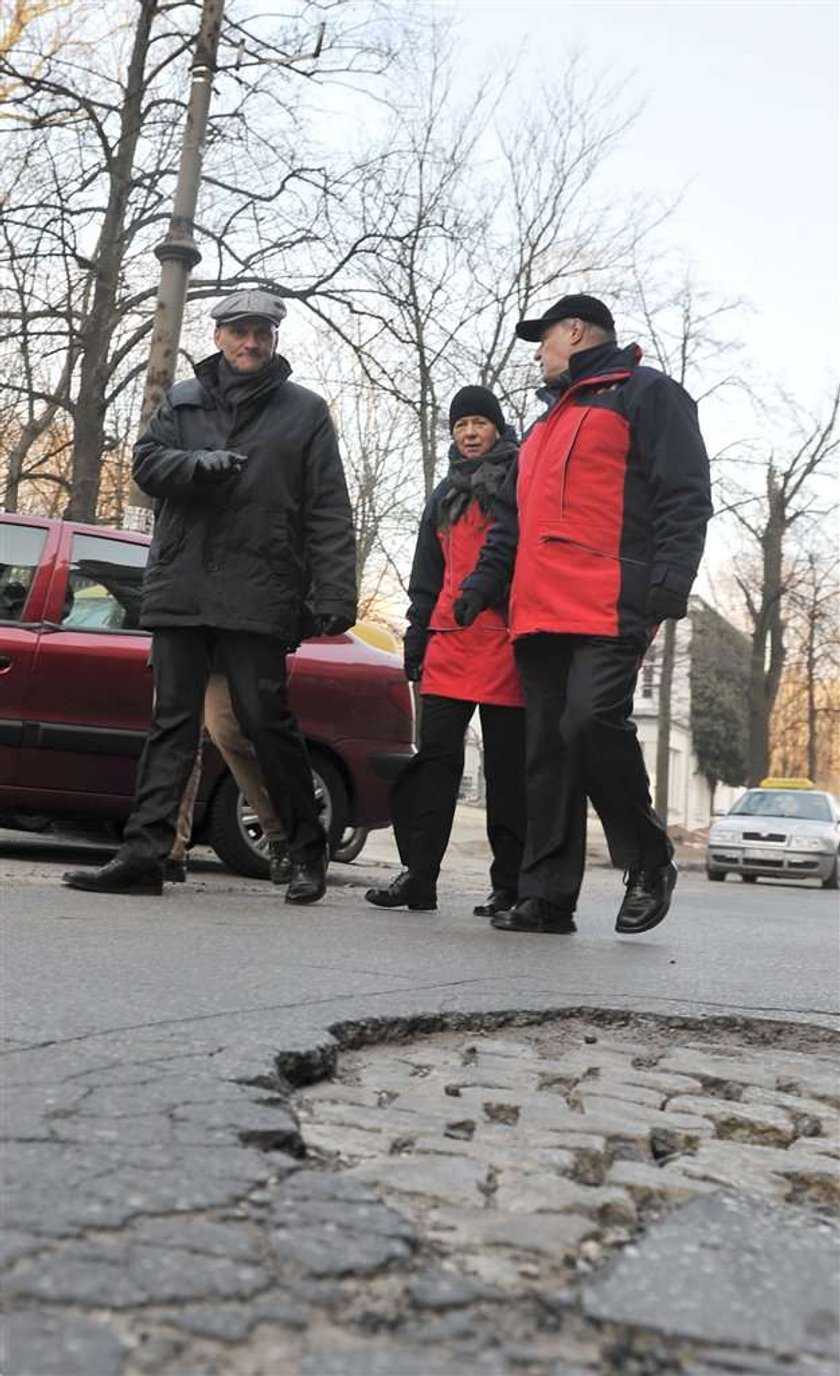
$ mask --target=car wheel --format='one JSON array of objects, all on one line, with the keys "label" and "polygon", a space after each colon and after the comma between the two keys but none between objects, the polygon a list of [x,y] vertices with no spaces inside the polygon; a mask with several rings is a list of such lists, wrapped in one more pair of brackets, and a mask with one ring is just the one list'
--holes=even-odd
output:
[{"label": "car wheel", "polygon": [[[258,819],[239,790],[232,776],[227,774],[214,795],[206,828],[206,840],[222,862],[235,872],[248,877],[268,878],[268,846]],[[312,759],[313,780],[321,821],[332,847],[338,848],[347,829],[349,806],[346,786],[337,768],[326,758],[319,755]]]},{"label": "car wheel", "polygon": [[840,852],[835,857],[832,871],[827,878],[822,881],[822,888],[829,890],[837,890],[840,886]]},{"label": "car wheel", "polygon": [[753,884],[757,882],[757,875],[748,873],[742,873],[740,877],[741,877],[742,882],[746,883]]},{"label": "car wheel", "polygon": [[708,866],[706,868],[706,875],[707,879],[713,882],[723,882],[726,877],[726,871],[721,869],[715,869]]},{"label": "car wheel", "polygon": [[357,858],[364,846],[369,834],[369,829],[361,827],[347,827],[342,835],[340,842],[333,854],[333,860],[343,863],[349,863]]}]

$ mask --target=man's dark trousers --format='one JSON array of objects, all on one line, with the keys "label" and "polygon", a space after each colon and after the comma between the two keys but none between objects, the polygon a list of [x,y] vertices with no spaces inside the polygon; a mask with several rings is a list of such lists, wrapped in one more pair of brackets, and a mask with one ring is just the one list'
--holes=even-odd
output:
[{"label": "man's dark trousers", "polygon": [[[417,875],[435,882],[450,838],[464,764],[464,734],[477,705],[470,701],[428,694],[422,697],[419,752],[399,777],[391,793],[392,822],[402,863]],[[493,856],[490,873],[492,888],[516,892],[525,831],[524,757],[525,749],[524,711],[520,708],[480,704],[486,783],[487,833]]]},{"label": "man's dark trousers", "polygon": [[514,648],[526,700],[528,829],[518,896],[540,897],[559,904],[574,903],[581,883],[585,841],[586,797],[591,801],[603,825],[613,864],[622,869],[648,869],[666,865],[673,851],[663,823],[652,807],[647,772],[631,714],[642,649],[637,643],[621,639],[540,633],[518,639]]},{"label": "man's dark trousers", "polygon": [[272,804],[282,821],[293,852],[314,853],[323,846],[324,834],[319,821],[309,760],[296,720],[288,707],[284,645],[268,636],[202,627],[156,629],[152,645],[156,701],[150,730],[138,771],[134,808],[124,830],[119,858],[134,863],[163,863],[171,851],[179,805],[194,763],[200,738],[205,688],[212,668],[227,674],[235,715],[254,746]]}]

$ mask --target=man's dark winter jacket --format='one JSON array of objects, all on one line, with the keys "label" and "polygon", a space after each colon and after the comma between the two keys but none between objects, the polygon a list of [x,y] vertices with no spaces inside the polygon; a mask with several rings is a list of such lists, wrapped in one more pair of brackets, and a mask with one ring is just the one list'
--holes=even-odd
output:
[{"label": "man's dark winter jacket", "polygon": [[606,345],[572,354],[569,384],[531,429],[521,448],[518,464],[497,497],[494,522],[475,572],[464,581],[464,590],[476,590],[488,605],[497,600],[513,570],[509,625],[514,639],[538,632],[630,637],[646,644],[651,630],[643,608],[650,585],[662,585],[684,595],[690,592],[703,551],[706,525],[712,513],[708,460],[691,398],[678,384],[654,369],[639,366],[640,349]]},{"label": "man's dark winter jacket", "polygon": [[[141,624],[146,627],[205,626],[269,635],[293,646],[313,627],[305,625],[307,600],[317,615],[341,615],[353,622],[356,612],[355,557],[352,516],[333,424],[325,400],[288,380],[290,367],[278,356],[251,388],[237,388],[238,404],[229,405],[219,385],[219,354],[197,366],[195,379],[175,384],[151,419],[134,452],[134,476],[140,488],[158,501],[154,538],[144,585]],[[241,474],[215,486],[198,486],[193,477],[201,451],[231,450],[248,456]]]}]

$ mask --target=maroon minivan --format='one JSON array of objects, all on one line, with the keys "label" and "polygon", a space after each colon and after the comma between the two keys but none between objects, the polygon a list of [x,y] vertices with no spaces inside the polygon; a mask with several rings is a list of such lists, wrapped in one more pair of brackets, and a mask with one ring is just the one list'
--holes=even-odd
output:
[{"label": "maroon minivan", "polygon": [[[151,636],[138,627],[142,579],[150,541],[145,535],[43,518],[0,514],[0,826],[31,829],[57,822],[106,822],[116,832],[131,810],[136,767],[150,718],[152,675],[147,663]],[[415,751],[412,697],[398,656],[373,647],[351,632],[339,637],[307,641],[288,660],[290,699],[309,748],[323,820],[335,849],[350,830],[388,826],[388,788]],[[209,844],[226,864],[240,873],[263,877],[267,872],[261,830],[217,752],[208,741],[193,840]]]}]

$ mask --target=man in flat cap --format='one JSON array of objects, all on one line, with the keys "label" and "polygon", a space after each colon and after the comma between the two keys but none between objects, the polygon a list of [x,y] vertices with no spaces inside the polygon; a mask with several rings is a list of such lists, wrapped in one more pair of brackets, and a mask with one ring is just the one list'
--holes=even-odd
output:
[{"label": "man in flat cap", "polygon": [[102,869],[73,871],[64,876],[70,887],[107,893],[158,894],[174,838],[177,811],[197,755],[206,683],[212,671],[226,674],[235,715],[254,747],[272,803],[287,836],[292,863],[287,902],[312,903],[325,893],[327,854],[305,745],[288,703],[285,658],[305,634],[339,635],[353,624],[356,614],[355,551],[351,511],[333,424],[323,398],[289,381],[290,365],[276,351],[278,327],[287,312],[283,300],[269,291],[248,289],[225,298],[214,309],[216,353],[197,365],[195,378],[173,386],[134,448],[134,477],[141,489],[157,500],[155,530],[143,591],[141,625],[152,630],[156,701],[149,737],[140,763],[135,801],[117,857]]},{"label": "man in flat cap", "polygon": [[516,907],[493,918],[493,926],[508,931],[573,932],[587,795],[603,823],[613,863],[626,873],[626,887],[615,928],[634,935],[654,928],[667,914],[677,874],[665,826],[652,807],[647,773],[631,715],[635,683],[642,658],[661,620],[684,617],[712,512],[708,460],[692,400],[680,385],[654,369],[641,366],[639,346],[617,347],[612,314],[603,302],[587,294],[567,295],[538,317],[520,321],[516,334],[536,344],[547,408],[524,439],[517,464],[497,497],[495,519],[474,572],[465,581],[453,611],[460,624],[469,624],[484,607],[498,604],[511,577],[510,626],[526,704],[527,834]]}]

